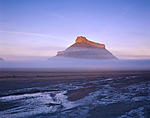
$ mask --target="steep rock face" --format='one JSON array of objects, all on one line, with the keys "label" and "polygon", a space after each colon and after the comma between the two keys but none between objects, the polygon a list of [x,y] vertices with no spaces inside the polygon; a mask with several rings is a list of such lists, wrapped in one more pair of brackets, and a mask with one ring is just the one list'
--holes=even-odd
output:
[{"label": "steep rock face", "polygon": [[63,57],[79,58],[92,59],[118,59],[114,56],[106,49],[104,44],[97,43],[90,41],[84,37],[83,36],[79,36],[75,41],[76,42],[65,50],[63,51],[59,51],[56,56]]},{"label": "steep rock face", "polygon": [[86,37],[80,36],[78,37],[77,38],[75,42],[78,43],[87,44],[98,47],[103,48],[105,48],[105,45],[103,44],[93,42],[86,39]]}]

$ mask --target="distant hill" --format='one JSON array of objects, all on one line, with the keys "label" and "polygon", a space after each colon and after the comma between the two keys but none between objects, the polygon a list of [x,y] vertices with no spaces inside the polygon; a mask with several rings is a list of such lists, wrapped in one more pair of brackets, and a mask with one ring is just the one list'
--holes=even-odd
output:
[{"label": "distant hill", "polygon": [[0,58],[0,61],[4,61],[4,59],[2,58]]},{"label": "distant hill", "polygon": [[76,42],[65,50],[63,51],[59,51],[56,56],[57,57],[65,57],[78,58],[93,59],[118,59],[106,49],[104,44],[97,43],[90,41],[87,39],[85,38],[87,37],[80,36],[74,41]]}]

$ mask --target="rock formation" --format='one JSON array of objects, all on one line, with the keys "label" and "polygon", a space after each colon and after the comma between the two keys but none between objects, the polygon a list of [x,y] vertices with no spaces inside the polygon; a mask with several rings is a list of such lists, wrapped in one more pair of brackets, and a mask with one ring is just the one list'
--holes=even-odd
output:
[{"label": "rock formation", "polygon": [[63,51],[59,51],[56,56],[57,57],[65,57],[78,58],[93,59],[118,59],[114,56],[106,49],[104,44],[97,43],[90,41],[87,39],[85,38],[87,37],[80,36],[74,41],[76,42],[65,50]]},{"label": "rock formation", "polygon": [[93,42],[86,39],[86,37],[80,36],[79,38],[78,36],[75,42],[78,43],[83,43],[95,46],[102,48],[105,48],[105,45],[103,44]]}]

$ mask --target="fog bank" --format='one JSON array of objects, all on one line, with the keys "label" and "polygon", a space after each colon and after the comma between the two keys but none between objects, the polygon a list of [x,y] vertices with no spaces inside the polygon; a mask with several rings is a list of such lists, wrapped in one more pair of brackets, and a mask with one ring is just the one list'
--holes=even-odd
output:
[{"label": "fog bank", "polygon": [[41,61],[0,61],[0,68],[1,70],[6,69],[22,68],[29,69],[29,68],[36,69],[46,69],[44,68],[53,69],[84,69],[88,70],[92,69],[99,70],[150,70],[150,60],[105,60],[87,59],[83,59],[65,58],[50,58],[49,60]]}]

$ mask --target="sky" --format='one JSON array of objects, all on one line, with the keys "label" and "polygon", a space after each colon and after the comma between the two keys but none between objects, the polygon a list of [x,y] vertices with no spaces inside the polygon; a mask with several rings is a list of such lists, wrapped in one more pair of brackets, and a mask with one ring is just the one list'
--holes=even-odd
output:
[{"label": "sky", "polygon": [[65,50],[69,46],[74,43],[77,36],[84,36],[88,39],[97,42],[105,44],[107,49],[120,59],[150,59],[150,0],[0,0],[0,57],[9,60],[19,60],[46,59],[50,57],[55,56],[58,51]]}]

